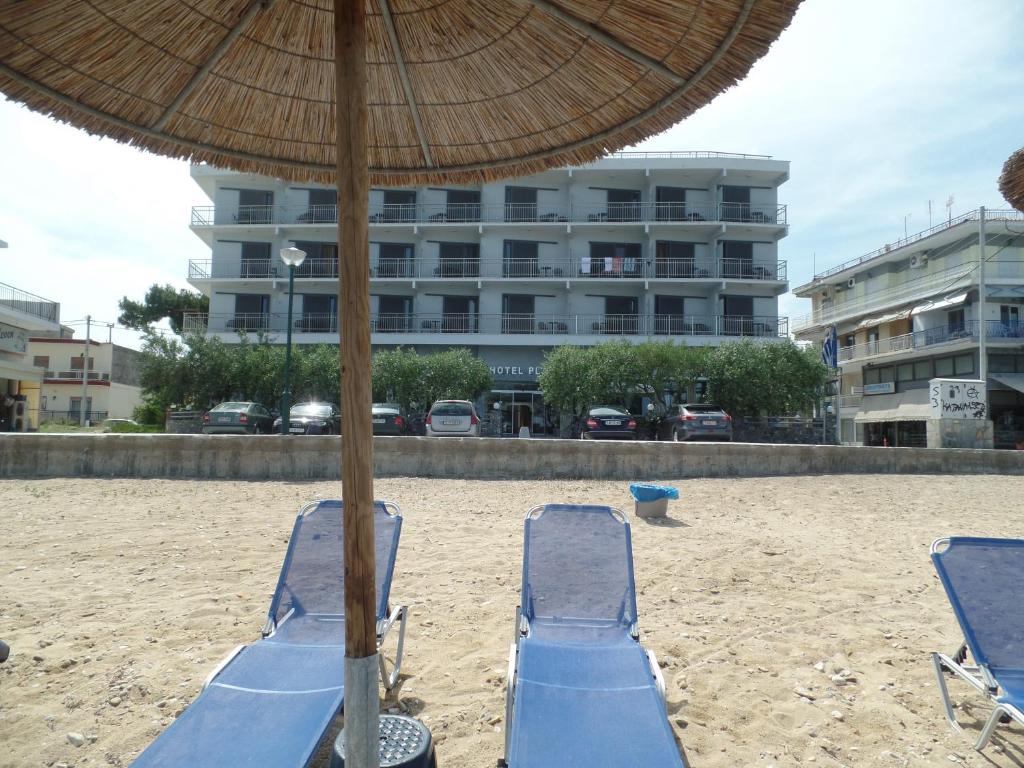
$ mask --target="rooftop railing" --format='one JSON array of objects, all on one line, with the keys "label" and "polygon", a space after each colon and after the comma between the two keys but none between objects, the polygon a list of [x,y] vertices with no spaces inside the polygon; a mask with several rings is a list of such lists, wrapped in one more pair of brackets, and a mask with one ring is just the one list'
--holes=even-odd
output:
[{"label": "rooftop railing", "polygon": [[965,263],[889,288],[870,292],[862,298],[836,303],[826,308],[793,319],[793,331],[799,331],[822,324],[834,322],[842,318],[885,308],[889,306],[911,301],[918,298],[924,298],[933,293],[945,294],[964,286],[964,280],[969,280],[977,265],[972,263]]},{"label": "rooftop railing", "polygon": [[[638,279],[784,281],[788,278],[786,261],[751,259],[644,259],[638,258],[570,256],[540,256],[536,259],[519,257],[478,259],[455,257],[410,259],[379,257],[371,259],[370,276],[375,280],[398,279],[531,279],[561,281],[567,280]],[[189,260],[189,280],[228,279],[280,279],[287,276],[287,270],[278,259],[252,259],[223,258],[214,260]],[[337,259],[307,259],[295,271],[296,278],[335,279],[339,276]]]},{"label": "rooftop railing", "polygon": [[710,151],[621,151],[608,154],[605,158],[644,159],[695,159],[712,158],[735,159],[759,159],[770,160],[773,156],[767,155]]},{"label": "rooftop railing", "polygon": [[[956,227],[966,222],[977,222],[980,218],[980,209],[949,219],[919,232],[913,234],[858,257],[847,261],[815,275],[814,280],[823,279],[904,247],[913,244],[933,235]],[[986,222],[1011,221],[1024,221],[1024,213],[1014,210],[986,210]]]},{"label": "rooftop railing", "polygon": [[14,310],[55,323],[59,323],[59,303],[41,297],[0,282],[0,306]]},{"label": "rooftop railing", "polygon": [[[412,225],[541,224],[591,224],[620,223],[688,225],[734,223],[787,227],[787,205],[716,202],[657,202],[613,203],[550,205],[534,203],[511,203],[487,206],[476,204],[415,204],[371,205],[369,209],[369,224],[381,226]],[[332,205],[296,206],[237,206],[225,209],[212,206],[192,207],[191,226],[198,227],[229,225],[333,225],[337,223],[337,207]]]},{"label": "rooftop railing", "polygon": [[[962,323],[948,324],[883,339],[841,348],[839,352],[839,361],[848,362],[877,356],[917,350],[930,347],[968,342],[977,343],[979,339],[979,325],[977,320],[969,320]],[[1024,326],[1019,323],[1004,323],[987,319],[986,338],[991,343],[1008,342],[1017,344],[1024,339]]]},{"label": "rooftop railing", "polygon": [[[371,314],[371,329],[374,334],[464,334],[588,336],[705,336],[775,338],[788,336],[788,318],[772,316],[720,316],[607,314],[489,313],[400,313],[379,312]],[[287,329],[287,315],[282,313],[184,313],[183,333],[283,332]],[[337,319],[335,313],[299,312],[293,315],[293,331],[299,334],[310,333],[332,334],[337,332]]]}]

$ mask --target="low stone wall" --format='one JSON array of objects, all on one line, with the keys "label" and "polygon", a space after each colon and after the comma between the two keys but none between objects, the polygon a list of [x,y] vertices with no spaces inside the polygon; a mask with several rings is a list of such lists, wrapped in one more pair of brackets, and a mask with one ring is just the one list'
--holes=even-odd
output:
[{"label": "low stone wall", "polygon": [[[399,476],[475,479],[615,479],[626,480],[857,473],[941,474],[988,473],[1024,475],[1024,451],[890,448],[719,443],[620,442],[567,440],[391,438],[374,439],[375,472],[378,477]],[[10,434],[0,434],[0,478],[61,477],[114,477],[291,480],[335,479],[339,477],[340,438],[336,436],[234,436],[118,434]]]}]

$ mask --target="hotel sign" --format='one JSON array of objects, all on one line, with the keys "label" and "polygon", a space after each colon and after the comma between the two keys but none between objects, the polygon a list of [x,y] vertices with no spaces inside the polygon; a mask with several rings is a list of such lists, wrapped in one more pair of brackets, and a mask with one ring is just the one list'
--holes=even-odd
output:
[{"label": "hotel sign", "polygon": [[491,374],[496,377],[521,376],[527,376],[534,377],[539,376],[543,369],[543,366],[523,366],[501,365],[491,365],[490,370]]},{"label": "hotel sign", "polygon": [[25,354],[27,350],[27,331],[4,324],[0,322],[0,350]]}]

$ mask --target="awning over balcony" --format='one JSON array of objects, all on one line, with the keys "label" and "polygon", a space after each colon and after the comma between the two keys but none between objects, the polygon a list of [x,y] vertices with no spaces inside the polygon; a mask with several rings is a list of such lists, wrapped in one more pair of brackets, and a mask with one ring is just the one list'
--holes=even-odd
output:
[{"label": "awning over balcony", "polygon": [[989,379],[993,380],[1003,385],[1019,392],[1024,393],[1024,373],[1001,373],[997,374],[989,374]]},{"label": "awning over balcony", "polygon": [[917,306],[913,308],[911,315],[915,316],[923,312],[939,309],[943,309],[955,307],[963,304],[966,302],[968,294],[965,292],[948,296],[943,299],[929,301]]},{"label": "awning over balcony", "polygon": [[862,329],[868,327],[884,324],[895,321],[909,318],[912,311],[912,307],[905,307],[903,309],[877,316],[872,316],[865,318],[859,322],[855,329]]},{"label": "awning over balcony", "polygon": [[854,416],[854,421],[858,423],[904,421],[920,421],[925,420],[929,417],[930,405],[928,401],[928,392],[926,388],[901,393],[886,395],[863,396],[861,410]]}]

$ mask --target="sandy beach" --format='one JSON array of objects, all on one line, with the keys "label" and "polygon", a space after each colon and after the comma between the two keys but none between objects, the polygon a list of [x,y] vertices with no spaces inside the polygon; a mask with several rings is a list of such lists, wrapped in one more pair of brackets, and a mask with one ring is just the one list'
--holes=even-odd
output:
[{"label": "sandy beach", "polygon": [[[961,638],[928,558],[928,545],[938,535],[1022,535],[1024,479],[989,476],[841,476],[683,481],[666,523],[632,522],[641,637],[662,662],[672,726],[693,766],[1024,765],[1024,730],[1003,726],[983,757],[970,748],[988,708],[962,684],[951,687],[966,734],[951,733],[942,716],[928,652],[953,650]],[[56,479],[0,482],[4,521],[0,531],[0,638],[12,645],[12,657],[0,669],[0,767],[122,765],[129,763],[197,694],[211,668],[235,645],[258,639],[296,512],[304,501],[340,495],[340,484]],[[632,511],[626,482],[507,482],[388,479],[377,481],[377,496],[398,502],[405,520],[391,597],[411,608],[402,682],[381,706],[412,712],[431,727],[444,768],[492,767],[501,755],[507,654],[519,589],[523,518],[529,506],[547,501],[606,503]],[[69,743],[69,733],[85,737],[81,747]]]}]

